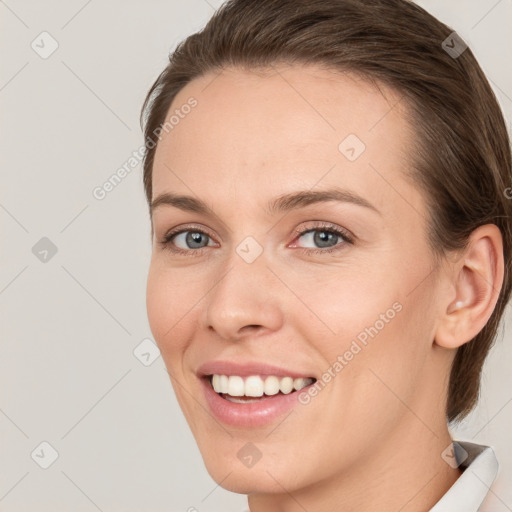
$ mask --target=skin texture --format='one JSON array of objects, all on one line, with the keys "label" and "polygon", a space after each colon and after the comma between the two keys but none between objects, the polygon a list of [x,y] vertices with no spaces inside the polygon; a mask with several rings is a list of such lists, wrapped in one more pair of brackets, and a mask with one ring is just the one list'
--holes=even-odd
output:
[{"label": "skin texture", "polygon": [[[428,248],[425,229],[428,216],[423,195],[404,175],[410,165],[407,152],[414,134],[404,117],[406,107],[394,91],[380,85],[378,89],[353,75],[334,73],[319,67],[281,65],[256,72],[230,68],[198,78],[181,90],[170,108],[170,113],[194,96],[198,105],[159,141],[153,169],[153,199],[165,192],[188,195],[204,200],[215,214],[211,216],[162,205],[152,211],[153,251],[147,286],[147,306],[150,325],[165,362],[179,402],[197,442],[210,476],[228,490],[249,495],[250,512],[316,510],[423,512],[435,504],[461,474],[440,457],[451,441],[444,414],[449,371],[456,349],[480,331],[493,311],[503,279],[501,235],[495,225],[484,225],[473,233],[467,252],[438,265]],[[217,423],[209,413],[195,370],[211,359],[265,362],[319,377],[350,347],[353,340],[398,301],[402,308],[307,406],[298,404],[287,417],[258,428],[238,428]],[[269,200],[298,190],[322,190],[334,186],[352,191],[372,203],[379,212],[354,204],[329,201],[274,215],[264,209]],[[349,231],[353,244],[334,237],[327,248],[338,244],[335,253],[312,253],[322,248],[311,236],[295,233],[318,227],[319,220]],[[206,232],[203,250],[187,247],[184,234],[173,242],[188,254],[175,254],[161,242],[172,227]],[[236,247],[249,235],[263,247],[263,253],[250,265],[237,254]],[[367,148],[352,162],[337,147],[350,134],[356,134]],[[244,467],[236,453],[248,442],[253,442],[263,456],[252,468]]]}]

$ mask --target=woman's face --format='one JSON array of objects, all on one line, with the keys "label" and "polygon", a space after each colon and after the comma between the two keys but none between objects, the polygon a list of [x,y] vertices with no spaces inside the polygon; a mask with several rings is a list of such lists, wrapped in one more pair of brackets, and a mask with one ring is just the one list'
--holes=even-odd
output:
[{"label": "woman's face", "polygon": [[[401,443],[418,443],[444,422],[445,364],[440,364],[439,348],[433,344],[440,308],[436,301],[440,286],[426,239],[427,211],[423,194],[404,178],[412,133],[403,116],[404,107],[397,94],[381,85],[383,93],[353,76],[335,74],[313,66],[278,66],[265,74],[231,69],[194,80],[178,93],[167,116],[174,115],[173,128],[158,143],[153,170],[153,252],[146,291],[149,323],[170,375],[178,399],[212,477],[226,488],[241,493],[290,491],[342,475],[356,479],[371,460],[391,465]],[[220,392],[213,391],[210,381],[213,373]],[[288,392],[295,383],[302,390]]]}]

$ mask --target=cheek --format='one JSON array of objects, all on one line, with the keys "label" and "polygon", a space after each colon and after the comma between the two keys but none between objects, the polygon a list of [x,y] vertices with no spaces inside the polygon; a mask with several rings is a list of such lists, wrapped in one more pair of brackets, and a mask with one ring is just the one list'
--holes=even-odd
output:
[{"label": "cheek", "polygon": [[154,337],[158,344],[160,345],[166,333],[172,326],[172,320],[170,312],[172,312],[172,296],[169,292],[169,288],[164,281],[160,279],[152,264],[149,272],[146,291],[146,305],[149,324]]},{"label": "cheek", "polygon": [[[318,341],[320,350],[331,359],[349,349],[352,341],[356,338],[363,345],[375,331],[383,331],[400,315],[397,311],[400,295],[396,280],[390,279],[389,275],[379,275],[369,269],[362,272],[350,272],[343,270],[337,274],[332,272],[328,275],[313,275],[308,279],[302,279],[301,287],[297,291],[297,295],[301,297],[314,315],[314,319],[308,317],[305,327],[310,334],[309,339]],[[304,319],[304,306],[298,302],[296,311],[302,313],[298,318]],[[377,329],[371,328],[377,324]]]},{"label": "cheek", "polygon": [[382,376],[388,384],[404,390],[405,395],[409,394],[408,382],[414,382],[418,377],[430,346],[432,334],[431,293],[426,282],[412,293],[411,292],[428,271],[403,272],[398,275],[390,270],[391,266],[375,265],[366,272],[344,273],[333,283],[333,277],[303,281],[299,294],[307,300],[316,314],[314,318],[297,314],[296,320],[323,361],[324,371],[334,373],[336,378],[324,373],[325,379],[337,383],[331,388],[343,390],[343,401],[350,400],[352,395],[347,397],[345,390],[349,387],[368,398],[368,404],[379,400],[379,395],[389,393],[379,382],[377,375]]},{"label": "cheek", "polygon": [[149,271],[146,292],[146,305],[149,324],[155,340],[163,353],[167,352],[172,345],[173,350],[190,337],[187,331],[193,323],[191,319],[197,310],[193,308],[198,301],[201,291],[195,289],[186,278],[183,271],[179,269],[169,269],[156,262],[152,262]]}]

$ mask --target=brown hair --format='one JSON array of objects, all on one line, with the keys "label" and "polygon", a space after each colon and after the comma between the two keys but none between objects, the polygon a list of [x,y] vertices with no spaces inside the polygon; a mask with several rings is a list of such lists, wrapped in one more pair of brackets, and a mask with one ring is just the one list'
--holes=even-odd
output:
[{"label": "brown hair", "polygon": [[408,0],[231,0],[221,6],[203,29],[184,40],[169,57],[170,62],[151,87],[141,111],[146,147],[143,179],[148,202],[152,199],[152,168],[156,147],[155,138],[177,93],[194,78],[230,66],[250,69],[263,68],[280,62],[323,65],[329,69],[353,72],[374,82],[386,84],[402,95],[409,107],[409,115],[417,135],[416,147],[411,149],[412,168],[410,177],[424,192],[429,210],[428,239],[433,253],[439,261],[453,251],[465,248],[470,233],[481,225],[492,223],[498,226],[503,236],[505,264],[504,281],[497,304],[488,322],[475,338],[458,348],[451,371],[446,414],[449,421],[460,420],[472,410],[478,399],[482,366],[497,333],[499,324],[511,292],[512,280],[510,253],[512,241],[511,204],[504,193],[511,182],[511,156],[509,140],[503,116],[489,84],[470,49],[466,49],[459,55],[447,52],[452,47],[464,48],[451,29]]}]

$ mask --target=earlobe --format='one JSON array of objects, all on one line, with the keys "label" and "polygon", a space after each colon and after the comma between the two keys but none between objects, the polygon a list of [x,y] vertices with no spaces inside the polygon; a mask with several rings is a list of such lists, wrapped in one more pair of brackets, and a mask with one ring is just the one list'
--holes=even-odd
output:
[{"label": "earlobe", "polygon": [[487,224],[474,230],[470,237],[468,246],[458,261],[451,266],[451,289],[455,291],[455,298],[451,297],[443,312],[434,340],[436,345],[449,349],[455,349],[474,338],[483,328],[489,319],[495,307],[502,287],[504,274],[503,245],[501,232],[498,227],[492,224]]}]

